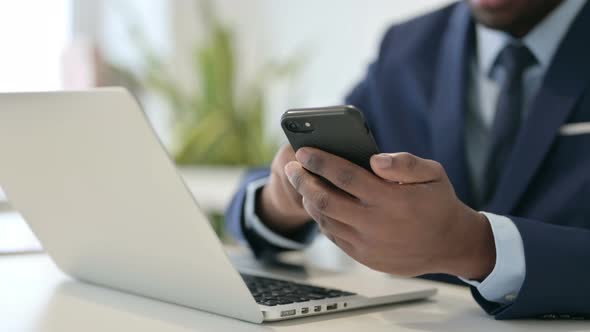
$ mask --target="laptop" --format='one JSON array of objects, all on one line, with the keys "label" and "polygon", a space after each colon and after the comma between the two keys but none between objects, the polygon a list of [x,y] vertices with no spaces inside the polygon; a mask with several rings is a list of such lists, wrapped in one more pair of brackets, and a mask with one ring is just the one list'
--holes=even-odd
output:
[{"label": "laptop", "polygon": [[240,273],[231,263],[206,216],[196,203],[136,101],[123,88],[106,88],[86,91],[0,94],[0,183],[11,205],[20,212],[57,266],[65,273],[79,280],[143,296],[256,323],[317,315],[365,307],[428,298],[437,291],[416,280],[393,280],[375,290],[375,285],[349,281],[343,284],[357,284],[354,289],[341,289],[337,281],[316,285],[254,273]]}]

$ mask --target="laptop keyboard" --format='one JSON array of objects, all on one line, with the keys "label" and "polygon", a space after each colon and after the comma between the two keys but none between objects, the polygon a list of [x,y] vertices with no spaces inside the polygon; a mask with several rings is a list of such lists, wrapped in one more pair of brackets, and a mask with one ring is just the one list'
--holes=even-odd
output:
[{"label": "laptop keyboard", "polygon": [[283,305],[288,304],[304,302],[329,298],[335,298],[356,295],[355,293],[347,292],[335,289],[325,288],[297,283],[289,281],[251,275],[242,273],[241,275],[250,291],[258,304],[269,306]]}]

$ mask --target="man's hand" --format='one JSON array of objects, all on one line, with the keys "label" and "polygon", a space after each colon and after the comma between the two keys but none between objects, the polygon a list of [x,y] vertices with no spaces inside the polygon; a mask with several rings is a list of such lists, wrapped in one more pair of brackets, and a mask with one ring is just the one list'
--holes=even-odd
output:
[{"label": "man's hand", "polygon": [[[294,188],[302,195],[304,208],[319,225],[322,232],[354,259],[374,269],[403,276],[414,276],[429,273],[446,273],[470,279],[484,279],[492,270],[495,264],[495,250],[493,236],[488,222],[483,215],[467,207],[456,196],[453,188],[442,166],[435,161],[422,159],[406,153],[374,155],[371,164],[374,174],[346,160],[314,148],[301,148],[296,155],[297,161],[289,162],[285,167],[285,172]],[[322,180],[319,175],[331,182],[333,186]]]},{"label": "man's hand", "polygon": [[268,182],[263,188],[261,194],[261,198],[257,207],[257,212],[265,222],[269,228],[276,232],[283,234],[287,234],[303,225],[311,220],[311,218],[303,207],[301,195],[297,192],[289,182],[283,169],[288,162],[295,161],[295,153],[292,147],[288,144],[281,147],[274,159],[271,165],[271,174]]}]

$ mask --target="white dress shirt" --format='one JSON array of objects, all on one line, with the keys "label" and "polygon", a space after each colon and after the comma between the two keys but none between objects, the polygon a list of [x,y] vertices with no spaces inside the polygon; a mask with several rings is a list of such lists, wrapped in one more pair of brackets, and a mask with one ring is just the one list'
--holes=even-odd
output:
[{"label": "white dress shirt", "polygon": [[[497,64],[498,55],[513,37],[505,33],[476,24],[476,54],[470,66],[471,80],[469,87],[469,108],[466,120],[465,132],[466,138],[466,153],[475,193],[479,196],[483,187],[484,169],[488,152],[491,146],[491,130],[493,123],[502,80],[505,74],[503,68]],[[526,265],[522,238],[517,228],[509,218],[485,212],[481,212],[488,218],[493,233],[496,250],[496,264],[489,276],[482,282],[463,280],[469,284],[475,286],[481,295],[490,302],[509,303],[515,300],[525,279]],[[527,111],[540,87],[544,76],[561,42],[574,19],[587,0],[568,0],[563,2],[527,35],[521,41],[533,54],[537,60],[537,64],[529,68],[524,74],[524,96],[523,117],[527,117]],[[266,178],[248,184],[245,206],[245,225],[255,231],[273,245],[287,249],[303,249],[312,241],[313,234],[304,242],[294,241],[273,232],[262,223],[255,212],[255,202],[256,192],[267,182]]]}]

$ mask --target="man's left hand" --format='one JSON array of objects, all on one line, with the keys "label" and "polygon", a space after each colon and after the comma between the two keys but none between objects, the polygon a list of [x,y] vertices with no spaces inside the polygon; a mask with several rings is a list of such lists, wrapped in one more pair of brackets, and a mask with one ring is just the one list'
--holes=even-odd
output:
[{"label": "man's left hand", "polygon": [[[302,195],[304,208],[316,221],[325,235],[354,259],[376,270],[404,276],[414,276],[430,273],[445,273],[473,280],[482,280],[491,272],[495,264],[495,247],[492,231],[485,216],[469,208],[458,199],[443,167],[435,161],[423,159],[407,153],[385,154],[374,155],[370,160],[374,174],[340,157],[312,148],[300,148],[296,154],[296,160],[285,165],[285,171],[292,185]],[[320,177],[330,181],[331,185]]]}]

